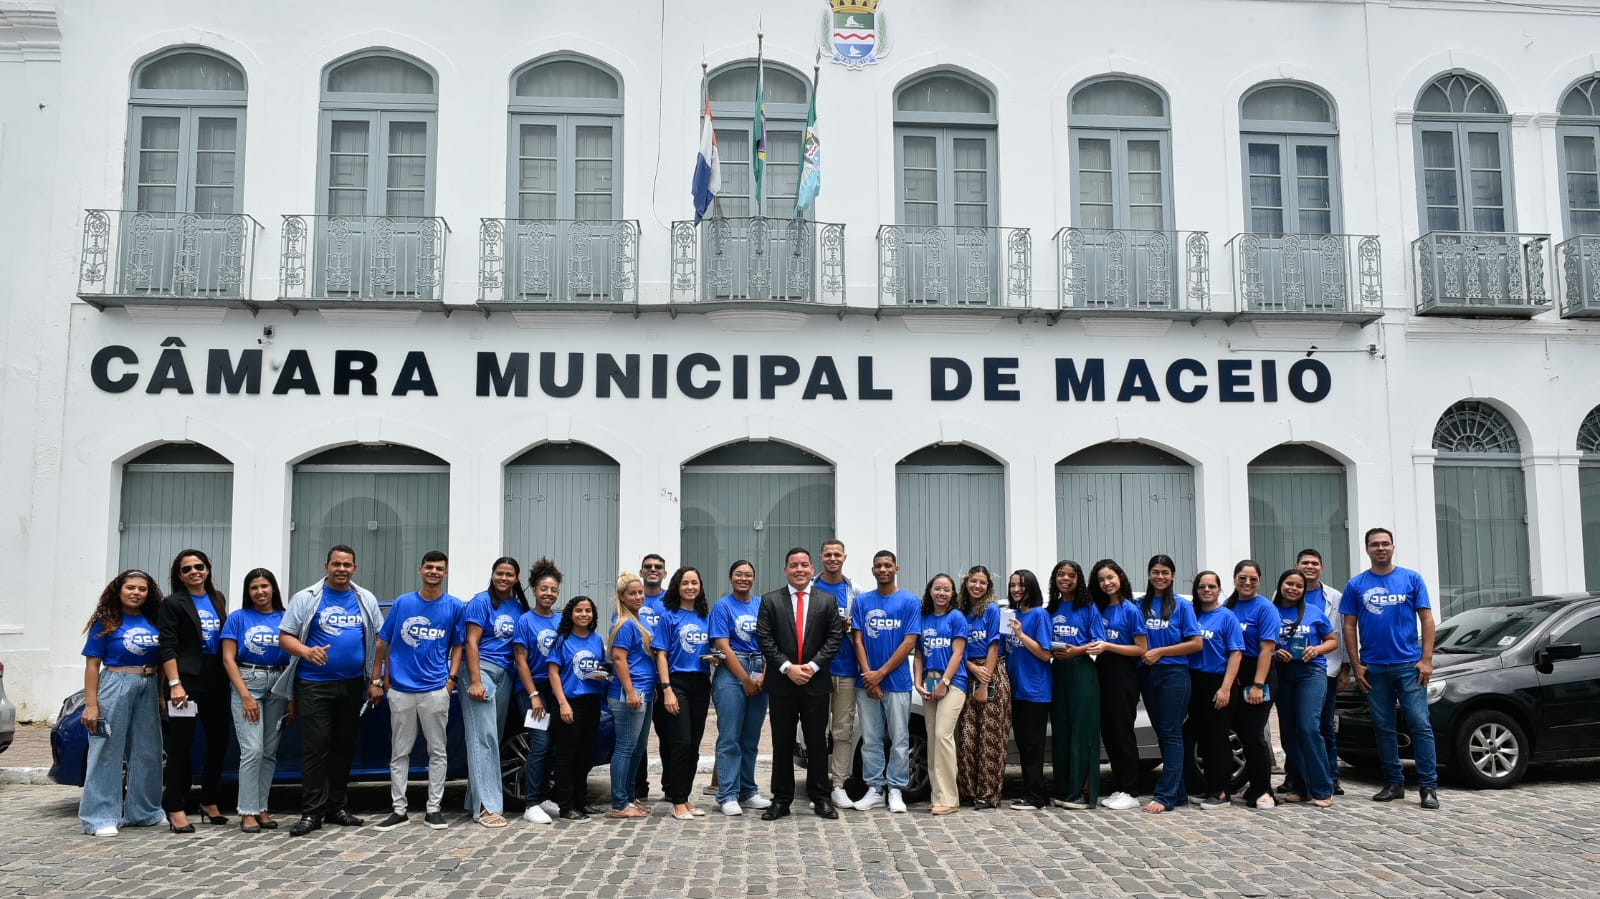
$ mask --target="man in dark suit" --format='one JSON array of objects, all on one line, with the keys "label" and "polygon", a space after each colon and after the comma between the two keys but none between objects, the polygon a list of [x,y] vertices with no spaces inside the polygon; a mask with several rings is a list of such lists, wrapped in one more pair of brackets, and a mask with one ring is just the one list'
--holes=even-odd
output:
[{"label": "man in dark suit", "polygon": [[757,642],[766,660],[773,759],[772,804],[762,815],[762,820],[775,820],[789,815],[794,793],[794,767],[792,761],[798,722],[808,746],[806,793],[816,815],[832,820],[838,816],[830,797],[829,756],[825,751],[832,682],[826,674],[843,641],[844,625],[832,596],[825,593],[817,600],[812,595],[813,564],[810,551],[798,547],[790,550],[785,559],[786,587],[763,594],[757,622]]}]

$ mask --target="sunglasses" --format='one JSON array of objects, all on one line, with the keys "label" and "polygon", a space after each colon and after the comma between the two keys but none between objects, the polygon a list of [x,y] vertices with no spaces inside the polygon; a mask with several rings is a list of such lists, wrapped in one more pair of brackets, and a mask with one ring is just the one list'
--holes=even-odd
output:
[{"label": "sunglasses", "polygon": [[200,563],[194,563],[196,564],[186,565],[179,568],[181,574],[187,574],[196,571],[203,572],[207,570],[207,565]]}]

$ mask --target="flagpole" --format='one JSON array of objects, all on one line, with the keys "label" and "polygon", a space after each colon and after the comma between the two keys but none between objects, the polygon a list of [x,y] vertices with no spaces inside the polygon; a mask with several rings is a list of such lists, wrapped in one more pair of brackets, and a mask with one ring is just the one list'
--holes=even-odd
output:
[{"label": "flagpole", "polygon": [[764,17],[758,19],[758,79],[753,120],[754,127],[752,133],[752,165],[753,207],[751,211],[752,216],[758,217],[762,215],[765,157],[764,84]]}]

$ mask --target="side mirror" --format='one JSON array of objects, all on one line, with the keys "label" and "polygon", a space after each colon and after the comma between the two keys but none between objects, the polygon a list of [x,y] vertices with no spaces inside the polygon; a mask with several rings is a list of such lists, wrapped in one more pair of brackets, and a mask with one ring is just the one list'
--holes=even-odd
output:
[{"label": "side mirror", "polygon": [[1546,664],[1557,661],[1574,659],[1582,656],[1582,646],[1577,643],[1551,643],[1539,651],[1539,663]]}]

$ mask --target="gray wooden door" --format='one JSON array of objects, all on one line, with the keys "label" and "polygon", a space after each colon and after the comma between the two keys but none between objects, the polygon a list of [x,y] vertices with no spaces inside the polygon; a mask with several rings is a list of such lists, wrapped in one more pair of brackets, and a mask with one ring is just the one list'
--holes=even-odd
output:
[{"label": "gray wooden door", "polygon": [[900,583],[906,589],[920,595],[929,578],[942,571],[956,576],[977,563],[989,567],[1003,583],[1001,572],[1008,571],[1005,487],[1004,469],[999,466],[942,466],[901,464],[896,471],[897,540],[895,546],[901,572]]}]

